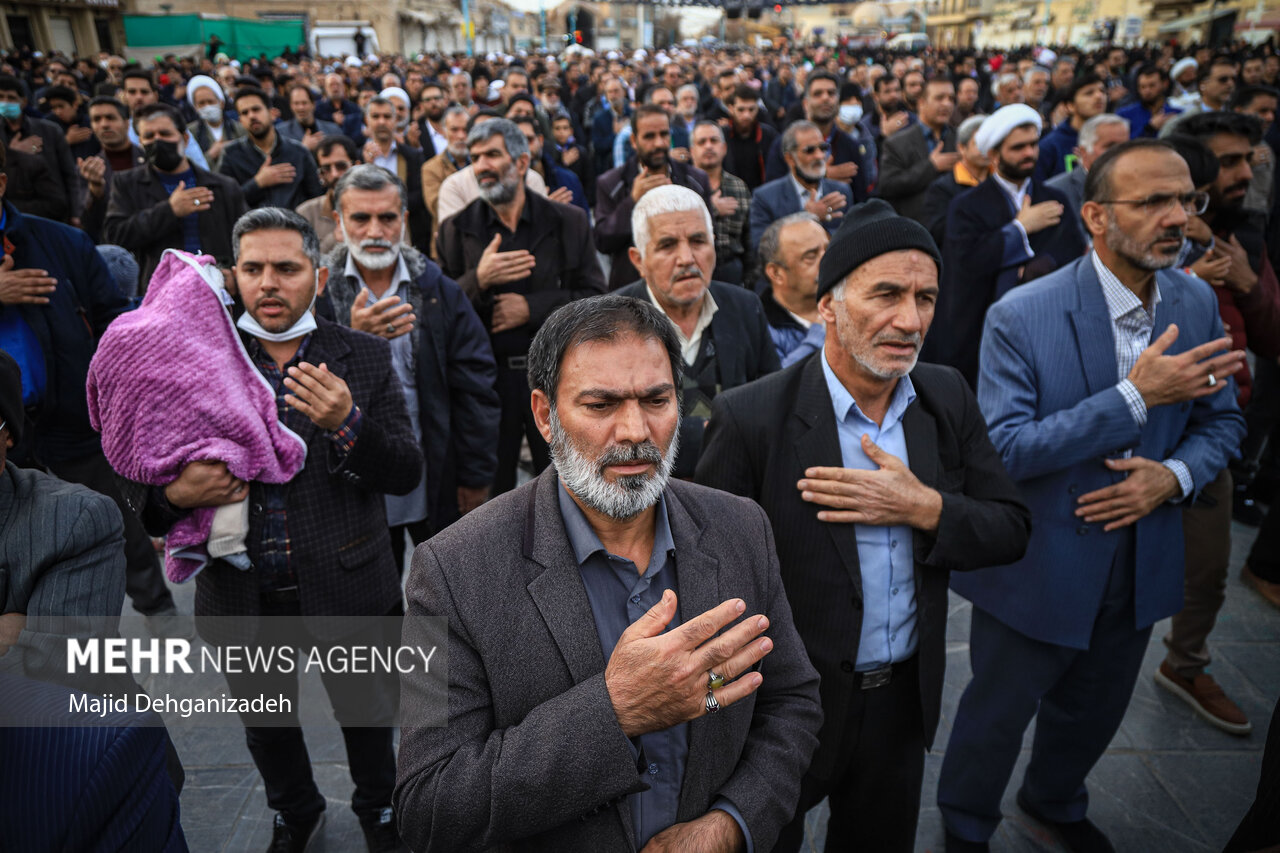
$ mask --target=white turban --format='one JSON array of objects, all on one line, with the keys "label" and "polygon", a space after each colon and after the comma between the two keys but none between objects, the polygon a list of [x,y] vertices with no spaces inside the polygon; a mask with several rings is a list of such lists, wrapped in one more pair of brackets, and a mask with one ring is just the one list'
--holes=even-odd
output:
[{"label": "white turban", "polygon": [[1193,58],[1187,57],[1178,61],[1173,67],[1170,75],[1175,81],[1178,77],[1189,69],[1194,70],[1198,70],[1198,62]]},{"label": "white turban", "polygon": [[390,99],[394,98],[399,100],[407,107],[411,107],[411,101],[406,91],[399,87],[387,87],[380,92],[379,96],[383,98]]},{"label": "white turban", "polygon": [[1000,145],[1007,136],[1016,128],[1026,125],[1033,125],[1039,130],[1043,125],[1042,117],[1035,109],[1025,104],[1010,104],[999,109],[983,121],[982,125],[975,134],[973,140],[981,153],[985,155]]},{"label": "white turban", "polygon": [[186,97],[193,108],[195,107],[194,100],[194,95],[196,91],[202,88],[206,88],[214,92],[219,101],[225,105],[225,95],[220,85],[210,77],[203,75],[198,75],[191,78],[187,85]]}]

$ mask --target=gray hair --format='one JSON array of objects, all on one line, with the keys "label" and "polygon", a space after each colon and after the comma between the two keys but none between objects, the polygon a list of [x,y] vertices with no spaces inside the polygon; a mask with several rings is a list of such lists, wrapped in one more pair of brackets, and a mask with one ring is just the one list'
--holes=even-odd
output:
[{"label": "gray hair", "polygon": [[1039,65],[1035,65],[1028,69],[1022,77],[1024,85],[1029,85],[1035,75],[1042,74],[1047,77],[1051,77],[1051,71],[1043,66]]},{"label": "gray hair", "polygon": [[1088,120],[1082,126],[1078,135],[1078,144],[1080,148],[1091,152],[1096,144],[1099,130],[1105,126],[1112,125],[1123,126],[1127,134],[1130,129],[1130,122],[1123,117],[1110,113],[1102,113]]},{"label": "gray hair", "polygon": [[1015,72],[1006,72],[1000,74],[992,79],[991,86],[991,95],[994,97],[998,96],[999,90],[1002,86],[1010,82],[1021,80]]},{"label": "gray hair", "polygon": [[475,145],[486,141],[495,136],[502,136],[507,152],[513,161],[525,154],[529,153],[528,143],[523,133],[513,121],[502,118],[494,118],[474,125],[467,135],[465,143],[468,149]]},{"label": "gray hair", "polygon": [[473,83],[472,78],[469,72],[463,71],[459,71],[450,75],[450,79],[460,77],[464,77],[469,87]]},{"label": "gray hair", "polygon": [[692,84],[684,84],[677,89],[676,94],[677,101],[686,90],[692,91],[696,98],[700,95],[696,86]]},{"label": "gray hair", "polygon": [[[723,129],[719,123],[709,120],[698,120],[695,124],[693,130],[694,134],[699,128],[708,127],[715,129],[718,133],[723,144],[726,140]],[[692,138],[689,140],[692,142]]]},{"label": "gray hair", "polygon": [[820,224],[818,217],[813,213],[806,211],[799,211],[776,220],[767,227],[760,240],[757,252],[759,265],[762,270],[772,263],[781,264],[779,257],[781,249],[781,239],[782,231],[789,226],[803,222],[809,222]]},{"label": "gray hair", "polygon": [[798,147],[797,137],[800,132],[811,130],[821,133],[821,129],[814,123],[806,120],[798,120],[789,125],[782,135],[781,150],[782,154],[794,153]]},{"label": "gray hair", "polygon": [[441,119],[442,122],[455,115],[461,115],[470,120],[471,116],[468,110],[463,106],[455,104],[446,109]]},{"label": "gray hair", "polygon": [[367,121],[370,109],[375,106],[390,106],[394,115],[396,111],[395,104],[388,98],[377,95],[370,99],[364,109],[364,116]]},{"label": "gray hair", "polygon": [[399,193],[402,213],[407,209],[407,191],[404,183],[394,174],[382,167],[374,164],[359,164],[350,168],[339,178],[334,188],[333,209],[342,212],[341,198],[348,189],[353,189],[376,192],[390,186],[395,186]]},{"label": "gray hair", "polygon": [[535,335],[528,352],[527,373],[530,389],[542,391],[549,399],[554,409],[563,360],[570,348],[595,341],[611,341],[627,334],[656,339],[664,345],[671,364],[673,382],[678,398],[682,388],[683,356],[675,326],[660,309],[647,301],[613,294],[608,294],[570,302],[551,313]]},{"label": "gray hair", "polygon": [[703,216],[709,238],[714,236],[714,228],[710,212],[704,199],[696,191],[680,185],[670,184],[655,188],[647,192],[634,207],[631,219],[634,244],[643,259],[649,239],[649,221],[652,216],[690,211],[700,211]]},{"label": "gray hair", "polygon": [[307,220],[292,210],[276,207],[263,207],[250,210],[239,218],[234,226],[232,234],[234,260],[239,263],[241,239],[247,234],[269,230],[280,230],[295,231],[301,236],[303,253],[317,270],[321,260],[320,242],[315,230]]},{"label": "gray hair", "polygon": [[987,116],[983,114],[975,114],[962,121],[957,129],[956,136],[957,145],[967,145],[971,140],[983,123]]}]

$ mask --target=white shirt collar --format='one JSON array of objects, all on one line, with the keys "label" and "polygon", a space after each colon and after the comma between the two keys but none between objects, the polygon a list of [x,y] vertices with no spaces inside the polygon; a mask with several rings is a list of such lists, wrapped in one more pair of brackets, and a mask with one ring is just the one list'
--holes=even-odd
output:
[{"label": "white shirt collar", "polygon": [[[692,335],[686,337],[682,329],[672,320],[668,317],[676,331],[681,344],[682,354],[686,363],[691,364],[696,360],[702,337],[706,329],[711,323],[713,317],[718,310],[717,304],[708,288],[705,293],[699,317]],[[646,282],[646,290],[648,297],[653,304],[661,309],[661,305],[650,285]]]},{"label": "white shirt collar", "polygon": [[1030,193],[1031,178],[1026,178],[1020,185],[1016,185],[998,173],[998,171],[993,171],[992,175],[996,182],[1001,187],[1014,203],[1015,209],[1020,209],[1024,197]]},{"label": "white shirt collar", "polygon": [[[1129,314],[1136,309],[1147,310],[1136,294],[1121,282],[1119,278],[1107,268],[1095,251],[1090,251],[1090,258],[1099,280],[1108,309],[1110,319],[1114,321]],[[1153,276],[1151,306],[1149,316],[1154,317],[1155,311],[1161,300],[1158,282]]]}]

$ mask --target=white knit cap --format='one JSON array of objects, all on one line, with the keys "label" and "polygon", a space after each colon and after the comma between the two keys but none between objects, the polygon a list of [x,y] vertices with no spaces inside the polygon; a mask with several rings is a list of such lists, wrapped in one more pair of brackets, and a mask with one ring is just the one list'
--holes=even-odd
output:
[{"label": "white knit cap", "polygon": [[399,100],[407,106],[411,106],[411,102],[407,93],[403,88],[397,87],[387,87],[380,92],[379,96],[383,98],[390,99],[394,98]]},{"label": "white knit cap", "polygon": [[225,95],[220,85],[210,77],[203,75],[197,75],[188,80],[186,96],[192,107],[194,107],[194,95],[197,90],[201,88],[207,88],[214,92],[218,99],[225,105]]},{"label": "white knit cap", "polygon": [[1194,70],[1198,70],[1198,63],[1194,58],[1186,57],[1174,64],[1170,74],[1171,78],[1176,79],[1189,69]]},{"label": "white knit cap", "polygon": [[1035,125],[1039,130],[1043,125],[1043,119],[1035,109],[1025,104],[1011,104],[1001,108],[985,119],[982,125],[975,134],[973,140],[981,153],[985,155],[1000,145],[1013,130],[1024,125]]}]

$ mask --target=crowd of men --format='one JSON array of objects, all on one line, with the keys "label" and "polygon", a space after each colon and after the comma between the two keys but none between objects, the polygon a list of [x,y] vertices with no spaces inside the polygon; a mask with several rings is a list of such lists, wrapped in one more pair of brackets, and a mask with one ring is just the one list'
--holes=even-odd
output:
[{"label": "crowd of men", "polygon": [[[829,799],[828,849],[913,850],[927,750],[938,744],[949,588],[973,602],[970,681],[955,716],[937,790],[949,851],[987,850],[1028,724],[1037,734],[1016,802],[1074,852],[1114,849],[1087,814],[1086,777],[1120,726],[1155,622],[1173,616],[1155,681],[1211,726],[1245,737],[1254,725],[1209,673],[1209,638],[1224,600],[1233,518],[1260,528],[1242,577],[1280,609],[1280,513],[1264,511],[1280,482],[1280,225],[1280,54],[1268,46],[925,51],[916,57],[810,45],[778,50],[711,49],[529,55],[235,59],[218,52],[141,64],[16,51],[0,70],[0,460],[7,451],[0,501],[68,512],[67,501],[97,500],[93,526],[0,528],[0,544],[32,555],[57,536],[71,544],[1,590],[0,669],[21,668],[38,611],[118,612],[122,588],[156,637],[213,637],[202,616],[306,616],[310,642],[334,642],[329,616],[406,614],[406,637],[435,615],[449,624],[449,726],[403,729],[397,758],[392,727],[344,725],[357,813],[370,849],[799,850],[808,809]],[[306,463],[288,484],[238,474],[224,459],[190,458],[160,481],[137,482],[109,460],[87,384],[99,339],[126,312],[162,309],[146,296],[179,276],[171,249],[214,259],[243,348],[236,351],[273,392],[271,418],[307,444]],[[246,740],[276,815],[271,850],[304,851],[322,832],[325,806],[299,729],[245,721]],[[216,555],[198,575],[195,620],[176,608],[162,570],[165,535],[200,511],[244,505],[243,566]],[[393,696],[330,690],[338,721],[386,717]],[[1264,789],[1231,850],[1280,843]],[[406,680],[402,701],[427,701],[431,687]],[[167,823],[155,849],[185,849]],[[89,570],[123,577],[91,585]],[[29,653],[28,675],[49,663]]]}]

